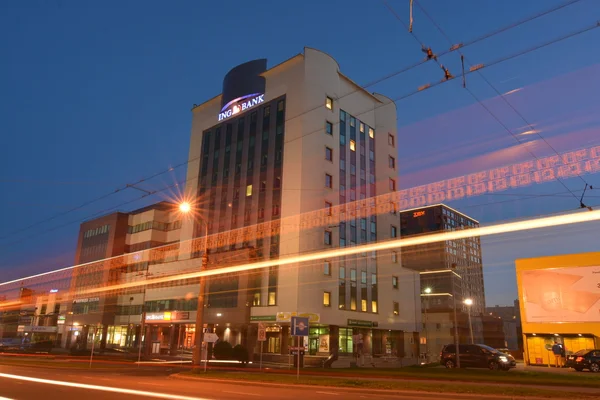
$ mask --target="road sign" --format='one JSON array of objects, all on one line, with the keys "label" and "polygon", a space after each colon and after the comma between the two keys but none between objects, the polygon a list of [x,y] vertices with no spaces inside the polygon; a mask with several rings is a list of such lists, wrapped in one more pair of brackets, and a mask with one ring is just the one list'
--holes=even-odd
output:
[{"label": "road sign", "polygon": [[266,328],[264,323],[259,323],[258,326],[258,338],[257,340],[262,342],[265,341],[266,341]]},{"label": "road sign", "polygon": [[292,336],[309,336],[309,321],[308,317],[291,317]]},{"label": "road sign", "polygon": [[204,336],[204,341],[208,343],[212,343],[216,342],[219,339],[217,334],[213,333],[205,333]]}]

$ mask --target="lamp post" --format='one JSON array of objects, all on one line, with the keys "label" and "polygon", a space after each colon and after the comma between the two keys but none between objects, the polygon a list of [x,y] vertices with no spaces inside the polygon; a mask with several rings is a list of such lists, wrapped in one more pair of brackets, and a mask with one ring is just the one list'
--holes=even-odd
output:
[{"label": "lamp post", "polygon": [[[460,351],[459,344],[458,325],[457,321],[456,302],[456,288],[454,276],[452,276],[451,284],[452,284],[453,309],[454,319],[454,339],[455,345],[456,363],[456,367],[460,369]],[[451,269],[453,273],[457,266],[454,262],[451,265]]]},{"label": "lamp post", "polygon": [[429,297],[428,297],[432,292],[432,288],[428,287],[424,289],[425,296],[426,294],[425,301],[424,323],[425,337],[425,360],[427,364],[429,362],[428,343],[427,313],[429,304]]},{"label": "lamp post", "polygon": [[129,299],[128,318],[127,332],[126,341],[126,346],[127,348],[131,347],[133,343],[132,342],[130,335],[131,331],[131,319],[132,303],[134,299],[135,298],[131,296]]},{"label": "lamp post", "polygon": [[[196,312],[195,335],[195,345],[192,357],[192,365],[197,366],[201,365],[202,356],[202,352],[204,316],[204,298],[206,278],[200,277],[197,311]],[[208,263],[208,224],[204,219],[200,217],[200,221],[204,224],[204,253],[202,257],[202,262],[200,266],[200,272],[204,271]],[[187,202],[182,202],[179,206],[179,210],[184,214],[192,214],[193,210],[191,204]]]},{"label": "lamp post", "polygon": [[468,319],[470,332],[471,344],[474,344],[473,327],[472,328],[471,315],[471,307],[473,303],[473,300],[469,298],[468,298],[464,300],[464,303],[467,307],[468,315]]}]

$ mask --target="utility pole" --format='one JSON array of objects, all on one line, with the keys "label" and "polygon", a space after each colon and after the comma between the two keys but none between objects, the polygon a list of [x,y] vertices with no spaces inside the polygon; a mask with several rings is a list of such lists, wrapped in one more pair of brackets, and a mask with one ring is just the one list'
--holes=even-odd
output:
[{"label": "utility pole", "polygon": [[[195,332],[195,347],[193,353],[193,366],[199,366],[202,359],[203,327],[204,325],[204,299],[206,279],[205,277],[200,277],[198,300],[196,315]],[[206,270],[208,263],[208,226],[205,220],[203,221],[205,226],[204,235],[204,253],[202,257],[202,262],[200,268],[200,272]],[[207,359],[208,357],[208,351],[207,353]]]},{"label": "utility pole", "polygon": [[[454,339],[455,345],[456,363],[456,367],[460,369],[460,353],[459,344],[458,325],[457,320],[456,301],[456,297],[455,278],[453,274],[452,279],[452,290],[453,302],[454,324]],[[456,268],[456,264],[454,262],[451,267],[453,273]]]}]

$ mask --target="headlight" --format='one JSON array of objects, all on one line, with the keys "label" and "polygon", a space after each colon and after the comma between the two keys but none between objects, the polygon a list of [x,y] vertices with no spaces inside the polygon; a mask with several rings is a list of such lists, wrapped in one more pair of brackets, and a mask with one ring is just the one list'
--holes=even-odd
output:
[{"label": "headlight", "polygon": [[499,360],[503,362],[508,362],[508,358],[505,356],[499,356]]}]

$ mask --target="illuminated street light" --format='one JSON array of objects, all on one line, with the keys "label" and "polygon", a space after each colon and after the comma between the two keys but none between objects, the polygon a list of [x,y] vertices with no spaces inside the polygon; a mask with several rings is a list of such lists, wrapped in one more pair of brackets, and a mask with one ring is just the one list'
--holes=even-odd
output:
[{"label": "illuminated street light", "polygon": [[[429,363],[428,341],[428,335],[427,324],[428,322],[427,317],[427,313],[429,305],[429,300],[428,296],[425,300],[424,322],[425,338],[425,363]],[[428,287],[424,289],[424,293],[428,295],[431,294],[432,290],[430,287]]]},{"label": "illuminated street light", "polygon": [[471,318],[471,307],[473,304],[473,300],[470,298],[468,298],[464,300],[464,304],[467,305],[468,314],[469,328],[470,330],[471,344],[474,344],[474,340],[472,323]]},{"label": "illuminated street light", "polygon": [[179,210],[184,213],[189,213],[191,210],[191,206],[189,202],[181,202],[179,206]]},{"label": "illuminated street light", "polygon": [[424,293],[429,294],[431,294],[432,290],[430,287],[428,287],[424,289]]}]

